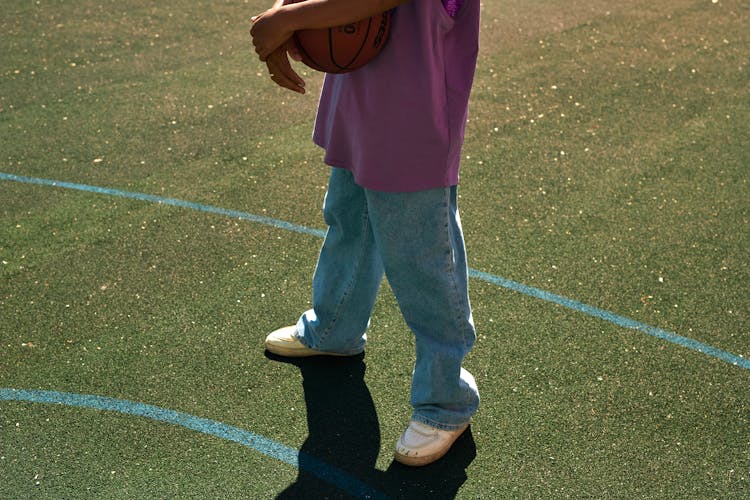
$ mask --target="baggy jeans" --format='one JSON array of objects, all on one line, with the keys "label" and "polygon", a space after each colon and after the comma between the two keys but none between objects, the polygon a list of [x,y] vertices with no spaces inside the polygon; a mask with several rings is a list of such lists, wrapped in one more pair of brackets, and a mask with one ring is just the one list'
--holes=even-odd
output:
[{"label": "baggy jeans", "polygon": [[408,193],[385,193],[365,189],[356,184],[351,173],[345,169],[332,168],[323,211],[328,228],[313,278],[313,308],[302,315],[297,324],[297,333],[302,343],[313,349],[353,355],[363,351],[370,318],[383,275],[387,277],[406,323],[415,335],[416,357],[411,386],[411,402],[414,420],[445,430],[454,430],[467,423],[478,408],[479,396],[474,377],[460,365],[476,340],[468,293],[468,272],[465,249],[458,211],[456,186]]}]

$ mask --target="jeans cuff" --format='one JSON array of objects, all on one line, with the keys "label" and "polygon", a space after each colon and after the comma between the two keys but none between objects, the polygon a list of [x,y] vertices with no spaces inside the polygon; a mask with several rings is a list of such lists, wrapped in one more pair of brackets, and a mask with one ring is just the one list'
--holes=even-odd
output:
[{"label": "jeans cuff", "polygon": [[441,430],[450,431],[455,431],[460,429],[471,423],[471,419],[465,422],[458,424],[448,424],[440,423],[426,417],[420,415],[414,414],[411,419]]}]

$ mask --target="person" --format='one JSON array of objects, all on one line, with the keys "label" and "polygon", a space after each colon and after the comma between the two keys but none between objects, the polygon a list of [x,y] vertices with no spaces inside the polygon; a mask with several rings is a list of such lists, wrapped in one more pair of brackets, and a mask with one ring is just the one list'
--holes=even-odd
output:
[{"label": "person", "polygon": [[475,379],[461,364],[476,340],[468,292],[468,267],[457,201],[459,165],[478,50],[480,0],[309,0],[295,4],[278,0],[270,9],[252,18],[251,35],[255,51],[266,64],[275,84],[304,94],[306,84],[292,68],[288,57],[299,60],[299,51],[291,37],[295,30],[325,28],[354,22],[392,9],[390,38],[379,56],[363,67],[350,73],[325,75],[312,137],[325,151],[324,162],[332,168],[322,214],[328,227],[313,276],[313,304],[295,324],[272,332],[266,338],[266,350],[279,356],[351,356],[363,353],[372,310],[384,273],[387,278],[405,320],[415,336],[416,354],[411,386],[412,417],[396,444],[395,461],[418,467],[442,458],[468,426],[480,403]]}]

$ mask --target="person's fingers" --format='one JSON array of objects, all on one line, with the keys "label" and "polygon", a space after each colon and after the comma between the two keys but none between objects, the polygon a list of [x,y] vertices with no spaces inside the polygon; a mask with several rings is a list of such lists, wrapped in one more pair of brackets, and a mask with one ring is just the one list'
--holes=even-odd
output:
[{"label": "person's fingers", "polygon": [[269,18],[265,12],[251,18],[250,34],[253,46],[256,53],[261,61],[266,61],[270,54],[279,45],[275,45],[277,36],[271,26],[269,26]]},{"label": "person's fingers", "polygon": [[305,84],[304,80],[294,71],[284,50],[279,49],[275,51],[267,58],[266,63],[268,67],[271,78],[274,82],[283,87],[296,92],[304,94],[305,90],[304,88]]}]

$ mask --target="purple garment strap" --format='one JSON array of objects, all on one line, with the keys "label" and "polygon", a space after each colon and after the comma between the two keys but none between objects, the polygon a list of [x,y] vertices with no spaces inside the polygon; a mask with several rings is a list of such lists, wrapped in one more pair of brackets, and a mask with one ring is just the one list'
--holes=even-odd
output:
[{"label": "purple garment strap", "polygon": [[446,10],[451,17],[455,17],[458,11],[463,4],[464,0],[443,0],[443,4]]}]

